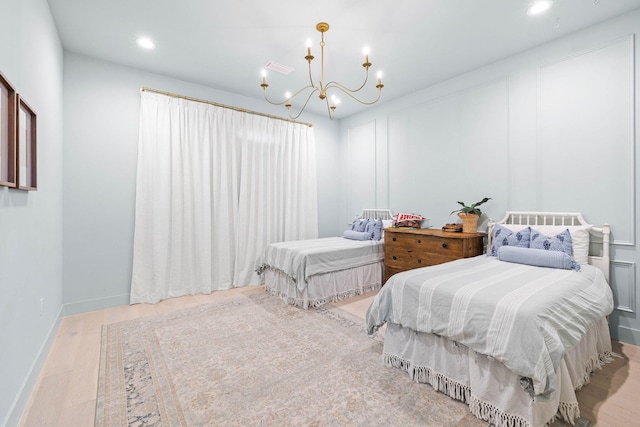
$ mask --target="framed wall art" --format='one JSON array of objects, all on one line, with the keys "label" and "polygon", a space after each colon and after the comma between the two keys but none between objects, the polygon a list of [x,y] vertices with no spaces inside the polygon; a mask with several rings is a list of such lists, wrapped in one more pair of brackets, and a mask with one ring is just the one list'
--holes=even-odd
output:
[{"label": "framed wall art", "polygon": [[17,162],[17,187],[22,190],[37,190],[37,145],[36,141],[37,133],[37,123],[36,114],[33,110],[20,95],[17,95]]},{"label": "framed wall art", "polygon": [[15,89],[4,75],[0,71],[0,186],[3,186],[15,188],[17,186],[16,165],[16,103],[17,97]]}]

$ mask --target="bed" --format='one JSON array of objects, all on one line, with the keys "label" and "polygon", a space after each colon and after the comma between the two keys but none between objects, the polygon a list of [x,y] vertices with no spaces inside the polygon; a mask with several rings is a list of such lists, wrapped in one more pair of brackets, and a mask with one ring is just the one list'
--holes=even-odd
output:
[{"label": "bed", "polygon": [[[588,382],[591,374],[612,358],[607,316],[613,309],[612,293],[607,283],[609,275],[609,225],[598,228],[588,225],[580,213],[508,212],[500,222],[489,222],[487,254],[430,267],[406,271],[392,276],[378,294],[367,311],[367,327],[370,334],[386,323],[383,355],[384,365],[404,370],[416,382],[430,384],[433,388],[467,404],[474,415],[496,426],[544,426],[559,418],[573,424],[580,414],[575,392]],[[537,254],[566,258],[566,254],[535,248],[522,263],[502,258],[502,254],[519,254],[534,248],[534,237],[548,237],[544,244],[568,244],[574,253],[569,267],[553,268],[538,266]],[[530,246],[516,247],[528,235]]]},{"label": "bed", "polygon": [[[329,302],[333,302],[380,288],[382,284],[384,254],[382,240],[369,240],[361,241],[346,239],[342,237],[323,238],[274,243],[267,246],[263,252],[256,269],[267,292],[282,299],[287,303],[306,309],[320,306]],[[380,220],[387,225],[391,224],[394,215],[387,209],[364,209],[358,218]]]}]

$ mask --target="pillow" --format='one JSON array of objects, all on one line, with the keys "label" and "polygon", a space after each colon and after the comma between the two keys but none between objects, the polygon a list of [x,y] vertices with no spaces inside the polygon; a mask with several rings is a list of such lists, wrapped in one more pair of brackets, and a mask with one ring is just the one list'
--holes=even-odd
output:
[{"label": "pillow", "polygon": [[497,256],[498,249],[503,246],[512,246],[524,248],[529,248],[531,229],[529,226],[518,231],[513,231],[497,223],[494,228],[491,249],[488,255],[491,256]]},{"label": "pillow", "polygon": [[368,232],[372,234],[372,240],[380,240],[382,236],[382,220],[378,219],[374,220],[375,219],[370,219],[366,226],[365,231],[366,232]]},{"label": "pillow", "polygon": [[562,252],[570,256],[574,264],[578,266],[575,270],[579,270],[579,264],[575,260],[573,256],[573,252],[571,235],[568,229],[565,229],[564,231],[552,237],[547,236],[538,231],[535,230],[531,232],[531,239],[530,248],[535,249],[540,249],[550,251],[555,251]]},{"label": "pillow", "polygon": [[369,221],[369,219],[363,219],[355,218],[351,225],[351,230],[360,232],[364,232],[367,224]]},{"label": "pillow", "polygon": [[534,229],[531,234],[530,248],[564,252],[573,258],[572,239],[569,230],[565,229],[563,232],[551,237],[546,235]]},{"label": "pillow", "polygon": [[392,227],[394,222],[393,218],[389,220],[382,220],[382,226],[381,239],[385,238],[384,237],[384,229],[387,228]]},{"label": "pillow", "polygon": [[532,230],[538,231],[545,235],[550,236],[556,235],[561,232],[568,229],[571,236],[573,253],[574,260],[580,264],[588,264],[588,260],[590,236],[590,231],[593,225],[569,226],[560,226],[539,225],[535,226],[532,226]]},{"label": "pillow", "polygon": [[347,239],[354,240],[371,240],[372,238],[372,233],[362,232],[351,230],[345,230],[343,234],[343,237]]},{"label": "pillow", "polygon": [[566,269],[573,269],[580,270],[580,265],[574,262],[573,258],[564,252],[540,249],[535,249],[510,246],[503,246],[498,249],[498,259],[502,261],[542,267]]},{"label": "pillow", "polygon": [[369,234],[371,237],[371,239],[373,239],[374,231],[373,232],[375,225],[375,220],[371,219],[369,219],[366,224],[364,232]]}]

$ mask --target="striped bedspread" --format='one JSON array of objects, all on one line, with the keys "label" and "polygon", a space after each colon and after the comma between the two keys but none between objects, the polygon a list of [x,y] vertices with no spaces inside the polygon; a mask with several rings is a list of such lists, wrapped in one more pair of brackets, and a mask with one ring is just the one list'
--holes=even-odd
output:
[{"label": "striped bedspread", "polygon": [[582,339],[588,328],[613,310],[612,293],[601,270],[585,264],[580,271],[547,268],[504,262],[492,257],[482,255],[435,266],[406,271],[395,275],[386,283],[367,311],[367,327],[370,334],[387,321],[418,331],[440,335],[465,345],[477,352],[495,358],[516,374],[532,379],[534,394],[539,395],[550,393],[556,381],[556,369],[565,352]]},{"label": "striped bedspread", "polygon": [[266,269],[277,269],[289,276],[296,284],[297,288],[302,291],[306,288],[308,279],[314,275],[344,270],[350,268],[362,266],[379,262],[383,260],[384,256],[382,241],[361,241],[351,240],[339,237],[324,238],[274,243],[267,246],[256,269],[257,273],[261,275]]}]

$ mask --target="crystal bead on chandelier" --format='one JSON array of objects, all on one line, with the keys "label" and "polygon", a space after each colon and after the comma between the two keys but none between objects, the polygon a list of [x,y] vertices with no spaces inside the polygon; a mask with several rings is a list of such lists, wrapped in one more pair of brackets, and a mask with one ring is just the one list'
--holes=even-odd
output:
[{"label": "crystal bead on chandelier", "polygon": [[[277,105],[286,105],[289,118],[294,119],[298,118],[302,113],[306,107],[312,95],[317,92],[320,99],[325,101],[330,119],[333,120],[336,106],[340,101],[332,94],[330,103],[328,95],[328,91],[332,89],[338,89],[358,102],[365,105],[371,105],[377,102],[381,96],[381,91],[384,86],[381,81],[382,73],[378,71],[376,88],[378,89],[378,94],[375,100],[371,101],[364,101],[357,98],[354,94],[364,88],[367,83],[369,74],[369,68],[373,65],[369,62],[368,53],[365,53],[365,61],[362,65],[365,69],[365,79],[361,86],[356,89],[350,89],[339,83],[334,81],[325,83],[324,70],[324,33],[328,31],[329,26],[326,22],[321,22],[316,25],[316,29],[321,33],[321,79],[315,84],[312,74],[311,67],[311,63],[314,58],[311,54],[311,44],[309,39],[307,42],[307,54],[305,57],[308,63],[310,84],[303,87],[293,94],[286,92],[284,101],[278,102],[274,102],[268,98],[266,92],[268,85],[266,79],[266,70],[262,69],[262,86],[265,98],[270,104]],[[308,89],[312,89],[298,114],[292,116],[291,111],[291,100]]]}]

